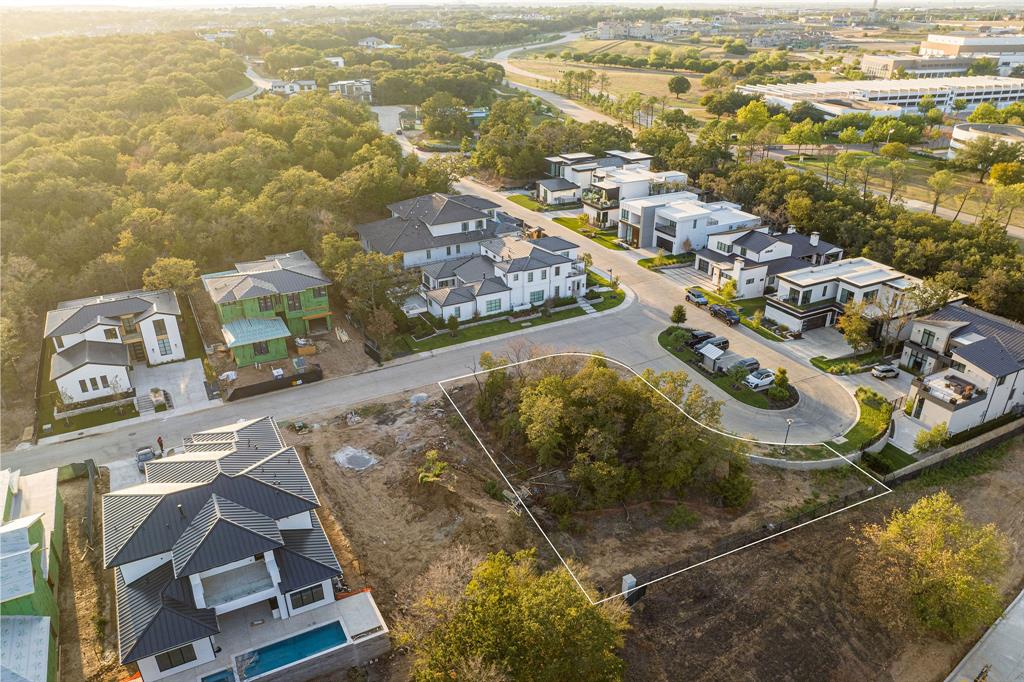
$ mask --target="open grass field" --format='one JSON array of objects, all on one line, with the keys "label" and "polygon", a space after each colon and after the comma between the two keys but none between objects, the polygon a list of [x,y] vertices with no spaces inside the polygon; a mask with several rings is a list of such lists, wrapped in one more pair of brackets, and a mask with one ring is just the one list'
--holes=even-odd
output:
[{"label": "open grass field", "polygon": [[[897,194],[906,198],[931,203],[934,199],[926,180],[935,172],[932,160],[921,156],[912,156],[906,160],[907,171],[902,188],[898,190]],[[964,193],[969,190],[975,192],[962,208],[964,213],[975,215],[982,211],[985,204],[985,195],[986,187],[976,182],[977,176],[973,173],[957,173],[957,184],[954,190],[945,194],[940,200],[939,205],[954,211],[958,209]],[[820,174],[825,174],[824,161],[805,154],[802,161],[797,157],[788,157],[787,162],[796,167],[812,170]],[[879,168],[869,183],[871,188],[888,193],[889,183],[884,168]],[[852,152],[859,156],[878,156],[870,152]],[[1014,223],[1019,224],[1021,219],[1015,219]],[[851,179],[851,185],[857,184]],[[834,166],[831,173],[835,173]]]}]

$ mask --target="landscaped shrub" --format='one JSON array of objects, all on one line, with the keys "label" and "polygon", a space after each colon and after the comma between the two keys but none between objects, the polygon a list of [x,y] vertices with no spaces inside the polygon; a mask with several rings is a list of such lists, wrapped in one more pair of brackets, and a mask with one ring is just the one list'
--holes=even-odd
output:
[{"label": "landscaped shrub", "polygon": [[921,431],[915,436],[914,447],[921,451],[927,451],[936,449],[942,446],[949,436],[948,426],[946,422],[942,422],[925,431]]},{"label": "landscaped shrub", "polygon": [[692,528],[698,526],[701,516],[678,503],[666,518],[666,525],[673,530],[677,530],[683,528]]}]

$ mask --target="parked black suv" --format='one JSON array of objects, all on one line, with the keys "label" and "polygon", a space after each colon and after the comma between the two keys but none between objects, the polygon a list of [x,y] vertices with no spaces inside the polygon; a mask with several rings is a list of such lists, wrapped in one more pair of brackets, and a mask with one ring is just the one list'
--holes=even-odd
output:
[{"label": "parked black suv", "polygon": [[709,307],[710,314],[715,317],[722,319],[727,325],[732,326],[740,322],[740,317],[736,311],[729,307],[719,304],[714,304]]},{"label": "parked black suv", "polygon": [[686,342],[686,346],[693,348],[707,340],[714,338],[716,336],[714,333],[702,330],[693,330],[691,333],[691,338]]}]

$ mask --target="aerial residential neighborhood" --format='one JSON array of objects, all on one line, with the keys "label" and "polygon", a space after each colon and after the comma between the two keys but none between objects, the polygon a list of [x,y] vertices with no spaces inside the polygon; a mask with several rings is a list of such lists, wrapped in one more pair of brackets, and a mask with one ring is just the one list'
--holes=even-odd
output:
[{"label": "aerial residential neighborhood", "polygon": [[469,4],[214,6],[9,6],[0,11],[0,94],[4,99],[0,268],[0,680],[177,682],[450,680],[471,682],[724,680],[1014,682],[1024,668],[1024,8],[1002,3],[977,7],[861,1],[729,5]]}]

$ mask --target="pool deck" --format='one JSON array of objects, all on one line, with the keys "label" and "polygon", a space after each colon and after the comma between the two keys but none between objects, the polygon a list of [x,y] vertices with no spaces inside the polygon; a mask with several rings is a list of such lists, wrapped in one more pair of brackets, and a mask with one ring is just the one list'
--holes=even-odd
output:
[{"label": "pool deck", "polygon": [[342,621],[348,643],[343,647],[277,673],[267,675],[259,680],[311,679],[321,676],[325,665],[333,665],[335,661],[338,666],[357,665],[378,656],[390,647],[387,628],[370,592],[359,592],[324,606],[283,619],[274,619],[267,602],[261,602],[217,617],[221,632],[213,637],[215,649],[221,647],[214,660],[165,678],[161,678],[161,682],[196,682],[206,675],[234,667],[235,657],[246,652],[333,621]]}]

